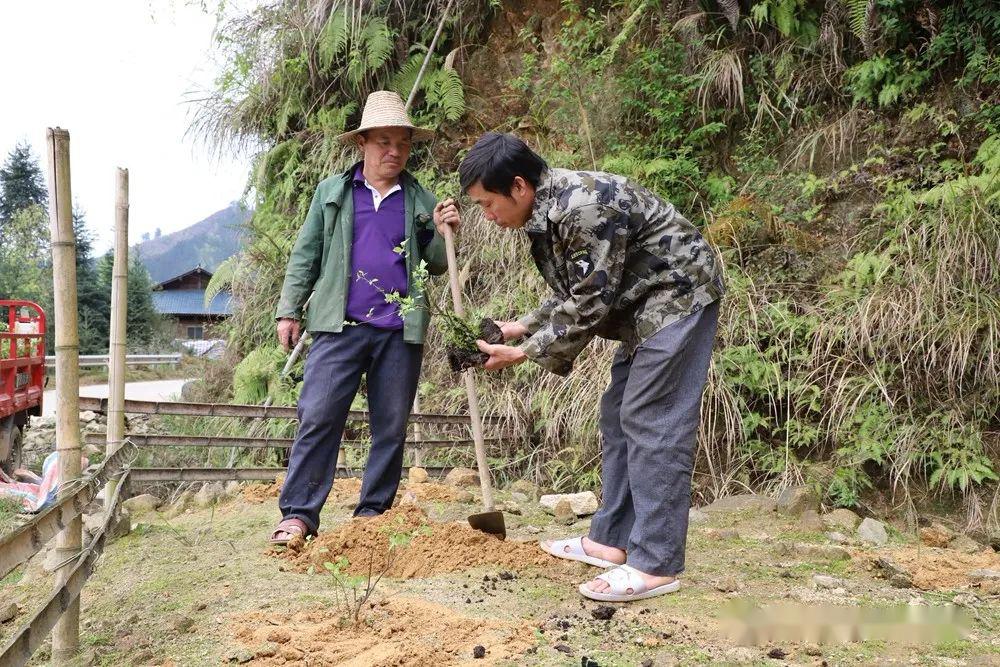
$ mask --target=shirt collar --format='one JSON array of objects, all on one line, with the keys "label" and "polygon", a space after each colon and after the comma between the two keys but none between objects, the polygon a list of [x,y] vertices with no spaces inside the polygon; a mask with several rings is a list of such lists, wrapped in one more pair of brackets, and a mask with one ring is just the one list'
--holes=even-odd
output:
[{"label": "shirt collar", "polygon": [[548,227],[548,215],[555,201],[552,169],[547,169],[541,176],[538,185],[535,190],[535,197],[532,211],[525,226],[525,232],[536,234],[544,234]]},{"label": "shirt collar", "polygon": [[[352,182],[356,186],[362,186],[366,187],[370,190],[377,192],[377,190],[369,183],[367,181],[363,173],[363,162],[359,162],[353,170]],[[402,185],[405,172],[400,174],[396,184],[387,192],[385,196],[398,190],[402,190]]]}]

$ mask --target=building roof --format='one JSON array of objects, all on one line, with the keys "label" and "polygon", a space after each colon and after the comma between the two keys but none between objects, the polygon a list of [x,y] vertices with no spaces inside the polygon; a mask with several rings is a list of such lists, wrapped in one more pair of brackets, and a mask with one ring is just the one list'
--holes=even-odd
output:
[{"label": "building roof", "polygon": [[210,279],[214,275],[199,264],[199,265],[178,275],[166,279],[154,286],[165,290],[169,289],[172,284],[181,280],[191,275],[201,274]]},{"label": "building roof", "polygon": [[168,315],[201,315],[226,316],[232,314],[231,303],[231,294],[227,292],[221,292],[216,295],[207,308],[204,302],[205,290],[199,289],[176,289],[172,290],[156,290],[152,292],[153,306],[158,313]]}]

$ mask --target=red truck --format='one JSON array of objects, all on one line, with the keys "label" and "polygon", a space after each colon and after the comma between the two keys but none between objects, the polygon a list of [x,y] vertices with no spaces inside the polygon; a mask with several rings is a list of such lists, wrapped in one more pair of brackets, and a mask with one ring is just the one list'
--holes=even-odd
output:
[{"label": "red truck", "polygon": [[0,300],[0,466],[8,473],[20,466],[22,433],[29,416],[41,416],[45,374],[45,344],[46,318],[41,308],[33,302],[21,300]]}]

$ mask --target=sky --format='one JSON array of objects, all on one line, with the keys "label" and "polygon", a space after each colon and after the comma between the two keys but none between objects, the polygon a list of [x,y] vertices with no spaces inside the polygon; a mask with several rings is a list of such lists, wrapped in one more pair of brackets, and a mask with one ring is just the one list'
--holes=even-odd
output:
[{"label": "sky", "polygon": [[249,172],[249,157],[232,155],[218,156],[200,141],[186,135],[193,109],[190,100],[210,86],[220,68],[212,62],[211,49],[215,18],[188,0],[0,0],[0,160],[5,158],[19,140],[28,141],[46,174],[46,127],[62,127],[70,132],[71,182],[74,203],[84,211],[99,254],[112,247],[116,167],[129,169],[130,203],[129,239],[132,244],[159,228],[165,234],[189,226],[241,198]]}]

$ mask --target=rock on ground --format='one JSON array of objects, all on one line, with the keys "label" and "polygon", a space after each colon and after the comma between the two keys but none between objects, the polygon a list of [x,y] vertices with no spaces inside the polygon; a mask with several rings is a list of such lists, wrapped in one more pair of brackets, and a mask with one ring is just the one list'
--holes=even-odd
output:
[{"label": "rock on ground", "polygon": [[948,543],[948,548],[968,554],[974,554],[983,550],[985,547],[973,539],[966,535],[958,535]]},{"label": "rock on ground", "polygon": [[137,517],[155,510],[162,504],[161,500],[153,494],[143,494],[126,499],[121,505],[133,516]]},{"label": "rock on ground", "polygon": [[509,489],[512,493],[520,493],[525,495],[528,499],[533,500],[537,499],[541,495],[538,486],[527,480],[516,480],[510,485]]},{"label": "rock on ground", "polygon": [[577,517],[572,508],[571,503],[567,500],[562,498],[556,505],[553,510],[555,522],[564,525],[569,525],[575,522]]},{"label": "rock on ground", "polygon": [[705,512],[727,512],[747,510],[755,510],[767,512],[774,511],[777,506],[777,501],[772,498],[766,496],[755,494],[738,494],[719,499],[700,509]]},{"label": "rock on ground", "polygon": [[853,533],[860,523],[861,519],[857,514],[848,509],[842,508],[831,511],[821,517],[829,530],[847,533]]},{"label": "rock on ground", "polygon": [[941,523],[935,522],[928,526],[920,529],[920,538],[922,543],[928,546],[942,548],[946,548],[951,540],[955,538],[955,533]]},{"label": "rock on ground", "polygon": [[797,516],[802,514],[806,511],[816,511],[819,507],[819,500],[814,490],[810,486],[802,485],[789,487],[782,491],[777,500],[777,511],[788,516]]},{"label": "rock on ground", "polygon": [[479,477],[478,472],[469,468],[460,468],[452,469],[445,478],[445,483],[457,487],[474,486],[479,484]]},{"label": "rock on ground", "polygon": [[543,495],[539,500],[540,506],[547,512],[554,513],[559,503],[565,501],[568,503],[573,513],[577,516],[587,516],[596,512],[599,506],[596,495],[591,491],[569,494],[555,494]]},{"label": "rock on ground", "polygon": [[888,541],[888,535],[884,524],[872,518],[865,518],[858,527],[857,532],[858,538],[867,543],[879,546],[885,545]]},{"label": "rock on ground", "polygon": [[408,481],[411,483],[416,483],[418,484],[427,482],[429,478],[427,471],[421,467],[410,467],[408,474]]}]

